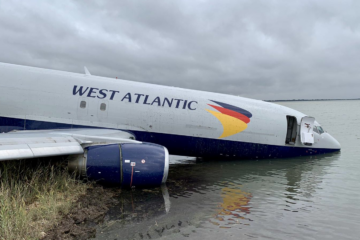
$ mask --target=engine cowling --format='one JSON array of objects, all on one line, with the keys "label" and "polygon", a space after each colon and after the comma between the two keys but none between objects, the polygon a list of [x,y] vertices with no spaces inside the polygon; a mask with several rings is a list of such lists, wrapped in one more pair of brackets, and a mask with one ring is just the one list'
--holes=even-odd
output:
[{"label": "engine cowling", "polygon": [[121,144],[98,145],[90,146],[85,148],[84,154],[73,156],[69,159],[69,171],[76,172],[83,177],[103,183],[120,186],[124,188],[145,187],[156,187],[166,182],[169,168],[169,154],[167,149],[163,146],[149,143],[123,143]]}]

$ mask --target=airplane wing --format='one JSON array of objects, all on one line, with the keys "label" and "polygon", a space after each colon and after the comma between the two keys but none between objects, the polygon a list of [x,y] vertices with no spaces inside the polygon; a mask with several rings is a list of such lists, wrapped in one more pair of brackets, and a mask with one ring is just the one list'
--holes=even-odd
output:
[{"label": "airplane wing", "polygon": [[105,129],[88,129],[85,128],[81,129],[72,129],[50,130],[19,131],[0,134],[0,161],[33,158],[54,156],[78,154],[83,153],[86,146],[99,144],[98,145],[129,142],[134,143],[142,143],[134,140],[135,138],[132,134],[124,131]]}]

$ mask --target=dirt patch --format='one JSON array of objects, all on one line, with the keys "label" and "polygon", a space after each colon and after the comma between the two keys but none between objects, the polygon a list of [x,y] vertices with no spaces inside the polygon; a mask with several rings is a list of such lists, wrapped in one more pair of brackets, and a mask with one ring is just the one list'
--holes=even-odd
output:
[{"label": "dirt patch", "polygon": [[59,239],[63,240],[78,239],[87,239],[95,237],[96,233],[96,229],[95,228],[97,224],[103,221],[105,215],[109,209],[109,207],[119,202],[113,196],[120,194],[121,189],[104,189],[102,186],[96,185],[88,189],[86,195],[82,196],[74,205],[74,206],[68,215],[64,216],[60,223],[51,230],[47,232],[43,240],[55,240]]}]

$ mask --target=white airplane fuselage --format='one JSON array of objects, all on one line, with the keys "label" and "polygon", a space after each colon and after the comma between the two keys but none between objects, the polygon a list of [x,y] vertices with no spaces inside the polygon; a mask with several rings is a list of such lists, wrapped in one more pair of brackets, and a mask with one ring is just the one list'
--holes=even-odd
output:
[{"label": "white airplane fuselage", "polygon": [[[0,92],[0,128],[3,133],[14,130],[35,130],[88,127],[97,128],[117,129],[132,132],[137,140],[159,144],[165,146],[171,154],[219,158],[223,157],[242,158],[271,158],[300,156],[326,153],[340,150],[340,144],[329,134],[325,132],[321,134],[313,132],[313,144],[305,144],[301,141],[300,132],[301,119],[307,115],[292,109],[272,103],[229,95],[184,89],[172,87],[94,76],[86,74],[79,74],[6,64],[0,64],[1,87]],[[289,116],[296,120],[293,133],[289,134]],[[315,126],[321,126],[315,121]]]}]

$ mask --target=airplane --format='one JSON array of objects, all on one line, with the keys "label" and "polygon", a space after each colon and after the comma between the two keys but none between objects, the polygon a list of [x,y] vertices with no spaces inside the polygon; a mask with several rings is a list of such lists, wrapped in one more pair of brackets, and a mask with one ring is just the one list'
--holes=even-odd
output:
[{"label": "airplane", "polygon": [[84,177],[120,186],[126,188],[158,186],[167,181],[169,166],[169,154],[211,158],[258,159],[306,156],[340,151],[341,147],[338,141],[323,129],[315,118],[289,108],[268,102],[224,94],[192,90],[131,81],[94,76],[85,68],[85,74],[80,74],[54,70],[0,63],[1,84],[0,93],[0,161],[69,155],[69,169]]}]

